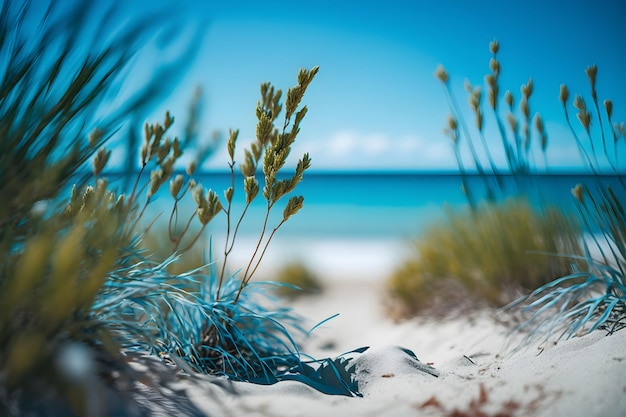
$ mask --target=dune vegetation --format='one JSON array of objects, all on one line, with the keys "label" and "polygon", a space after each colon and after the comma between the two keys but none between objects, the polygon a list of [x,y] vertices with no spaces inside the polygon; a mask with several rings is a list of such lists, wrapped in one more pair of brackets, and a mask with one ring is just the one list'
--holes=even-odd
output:
[{"label": "dune vegetation", "polygon": [[317,275],[302,261],[293,261],[286,264],[279,269],[276,274],[276,281],[286,285],[280,285],[276,287],[276,291],[279,295],[290,298],[295,298],[302,295],[313,294],[318,295],[322,293],[324,288],[322,283]]},{"label": "dune vegetation", "polygon": [[[569,90],[562,84],[559,98],[563,107],[565,119],[585,165],[594,178],[590,184],[572,184],[572,197],[576,203],[577,213],[566,213],[554,201],[535,195],[532,185],[532,174],[548,170],[548,134],[539,113],[531,114],[530,101],[533,91],[532,78],[521,87],[521,98],[516,108],[514,94],[506,90],[502,96],[499,81],[501,65],[498,59],[499,43],[493,40],[490,44],[490,72],[485,76],[488,104],[483,104],[483,89],[466,82],[470,110],[474,118],[473,128],[466,120],[451,87],[448,73],[441,65],[434,74],[444,86],[451,112],[445,134],[451,139],[468,204],[467,212],[450,212],[444,221],[428,229],[415,243],[415,254],[394,272],[387,283],[391,296],[390,311],[396,316],[409,317],[436,307],[444,313],[478,305],[506,306],[506,310],[522,312],[526,317],[516,329],[524,332],[526,343],[538,337],[551,338],[569,337],[598,328],[617,329],[623,327],[626,317],[625,254],[626,218],[622,202],[626,196],[626,187],[623,180],[624,162],[619,156],[626,146],[624,123],[616,123],[612,118],[613,102],[608,99],[603,101],[601,111],[596,86],[597,66],[590,66],[585,72],[590,82],[595,119],[581,95],[574,96],[573,105],[584,136],[580,135],[571,120]],[[493,122],[500,137],[498,150],[485,138],[485,125]],[[482,195],[470,187],[468,179],[471,174],[480,177]],[[506,167],[497,167],[491,155],[497,150],[505,155]],[[616,188],[602,182],[606,174],[618,179],[620,186]],[[471,155],[470,164],[462,157],[464,151]]]},{"label": "dune vegetation", "polygon": [[574,217],[566,215],[556,208],[536,209],[526,200],[512,198],[496,204],[484,203],[472,211],[462,212],[448,210],[446,220],[430,227],[414,241],[413,246],[416,256],[407,260],[390,278],[388,284],[395,301],[388,306],[395,317],[403,317],[426,313],[441,315],[450,312],[461,312],[469,308],[480,306],[500,307],[533,290],[570,272],[571,260],[553,255],[561,253],[579,253],[580,230]]},{"label": "dune vegetation", "polygon": [[[86,31],[88,19],[95,12],[87,2],[70,15],[55,12],[56,2],[44,14],[30,3],[16,9],[6,1],[0,10],[0,52],[9,58],[0,77],[0,199],[0,364],[0,415],[149,415],[152,403],[189,415],[197,415],[194,405],[171,382],[203,373],[222,378],[210,380],[227,388],[227,380],[271,384],[289,377],[331,394],[353,395],[354,388],[340,378],[333,361],[302,361],[296,340],[305,333],[293,311],[266,303],[269,290],[252,279],[276,231],[303,207],[303,196],[292,195],[312,161],[307,153],[298,160],[293,176],[280,176],[307,111],[301,100],[319,68],[299,70],[297,84],[284,94],[269,83],[261,84],[257,113],[256,139],[244,153],[243,163],[235,163],[238,130],[229,131],[227,163],[233,184],[219,193],[194,181],[195,160],[180,168],[180,156],[199,148],[188,136],[180,139],[169,135],[175,118],[168,112],[160,123],[146,123],[135,153],[128,155],[131,178],[124,177],[127,188],[106,178],[111,155],[110,143],[135,143],[134,123],[164,84],[157,78],[111,116],[100,114],[128,70],[129,54],[146,37],[144,16],[128,23],[113,37],[101,36],[113,14],[105,14],[95,32],[96,40],[89,50],[77,48],[72,36]],[[256,248],[247,265],[238,265],[239,274],[228,275],[229,255],[236,247],[238,228],[251,202],[261,197],[267,209]],[[227,230],[224,253],[214,263],[211,248],[202,248],[203,264],[196,253],[186,261],[188,268],[175,268],[176,263],[200,244],[206,227],[217,215],[226,217]],[[160,188],[168,188],[172,208],[164,241],[149,242],[152,219],[145,218]],[[186,219],[177,209],[183,198],[193,200],[193,212]],[[242,212],[236,213],[231,202],[240,191],[247,202]],[[29,25],[39,17],[39,32],[33,39]],[[277,224],[271,224],[269,213],[281,209]],[[63,23],[69,16],[71,24],[70,35]]]},{"label": "dune vegetation", "polygon": [[[304,207],[304,197],[295,193],[312,161],[307,152],[295,160],[295,170],[285,170],[308,110],[302,100],[320,68],[299,69],[295,85],[284,92],[268,82],[261,84],[256,110],[256,136],[236,162],[239,130],[229,130],[224,164],[230,175],[230,187],[218,190],[198,182],[195,170],[213,150],[199,145],[196,107],[192,104],[185,136],[173,136],[174,116],[167,111],[161,121],[141,123],[174,77],[192,49],[185,49],[177,62],[154,67],[154,77],[121,104],[110,98],[121,92],[134,53],[153,35],[149,31],[164,15],[145,15],[118,24],[89,1],[58,14],[53,1],[43,12],[30,3],[3,2],[0,8],[0,52],[6,59],[0,73],[0,269],[0,414],[4,416],[112,415],[145,416],[155,411],[192,415],[201,414],[177,381],[213,383],[232,394],[232,381],[269,385],[281,381],[297,381],[328,395],[361,396],[351,358],[315,359],[300,352],[300,340],[310,334],[295,311],[275,304],[274,289],[300,287],[309,291],[321,291],[320,281],[302,264],[292,263],[277,276],[283,284],[270,285],[253,279],[276,233]],[[490,305],[501,305],[530,292],[508,307],[521,307],[529,318],[519,328],[532,338],[561,332],[569,336],[597,328],[620,329],[626,318],[626,217],[621,203],[624,191],[593,184],[577,185],[572,190],[579,212],[576,220],[549,205],[536,210],[526,199],[523,180],[512,194],[499,183],[503,174],[522,178],[531,171],[530,147],[533,122],[544,156],[548,138],[539,114],[531,120],[528,101],[532,93],[532,80],[522,88],[521,119],[506,117],[512,132],[506,133],[499,111],[497,43],[493,43],[492,73],[487,76],[489,99],[509,162],[508,173],[497,170],[485,146],[486,165],[476,151],[484,143],[481,92],[473,87],[468,90],[480,142],[474,142],[453,98],[444,69],[437,72],[450,97],[453,114],[447,130],[458,156],[460,146],[468,145],[488,196],[479,199],[465,183],[470,212],[449,214],[447,223],[435,227],[416,244],[416,255],[390,279],[389,288],[405,317],[436,306],[438,302],[475,297]],[[571,128],[591,171],[596,172],[598,158],[605,158],[615,174],[622,172],[617,147],[624,147],[624,125],[613,126],[610,101],[604,101],[607,129],[599,118],[603,146],[586,147]],[[265,209],[254,250],[244,265],[231,265],[241,224],[253,202],[261,203]],[[226,223],[224,246],[206,246],[206,232],[220,216]],[[149,211],[157,196],[167,198],[166,222],[158,224]],[[110,169],[113,147],[126,145],[123,175]],[[577,95],[577,116],[593,145],[590,114]],[[588,70],[596,110],[595,66]],[[89,49],[77,47],[76,36],[89,36]],[[568,93],[563,88],[561,98],[569,124]],[[513,114],[513,95],[505,92],[504,101]],[[241,211],[236,210],[235,195],[246,201]],[[580,246],[581,230],[594,236]],[[191,203],[192,213],[182,213],[182,201]],[[182,167],[182,154],[196,156]],[[458,157],[462,177],[470,174]],[[347,353],[363,353],[366,346]]]}]

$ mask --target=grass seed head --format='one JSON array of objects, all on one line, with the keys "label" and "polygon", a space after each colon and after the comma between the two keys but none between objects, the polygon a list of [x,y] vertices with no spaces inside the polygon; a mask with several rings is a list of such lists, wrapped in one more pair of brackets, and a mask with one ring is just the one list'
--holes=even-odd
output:
[{"label": "grass seed head", "polygon": [[594,100],[598,99],[597,98],[596,87],[597,67],[595,64],[590,66],[585,70],[586,75],[587,75],[590,82],[591,88],[591,93]]},{"label": "grass seed head", "polygon": [[479,107],[476,111],[476,124],[478,131],[481,131],[482,133],[483,127],[483,116],[482,112]]},{"label": "grass seed head", "polygon": [[530,118],[530,111],[527,97],[525,96],[524,96],[521,101],[520,104],[520,109],[526,120],[529,120]]},{"label": "grass seed head", "polygon": [[191,160],[193,161],[190,161],[186,168],[186,172],[189,176],[193,175],[197,167],[197,163],[195,160]]},{"label": "grass seed head", "polygon": [[96,148],[100,142],[102,138],[104,133],[101,129],[95,128],[89,133],[88,138],[89,147],[92,148]]},{"label": "grass seed head", "polygon": [[151,171],[150,178],[150,185],[147,193],[147,197],[149,198],[157,193],[164,180],[164,172],[160,167]]},{"label": "grass seed head", "polygon": [[229,158],[230,156],[231,161],[234,161],[234,156],[236,144],[236,140],[237,140],[239,134],[239,130],[237,129],[235,130],[230,130],[229,133],[229,138],[227,143],[227,147]]},{"label": "grass seed head", "polygon": [[495,58],[491,58],[489,64],[490,69],[496,77],[500,74],[500,62],[496,59]]},{"label": "grass seed head", "polygon": [[175,178],[170,180],[170,193],[173,198],[177,200],[178,196],[183,184],[183,176],[179,173]]},{"label": "grass seed head", "polygon": [[200,205],[202,206],[198,208],[197,214],[199,219],[203,226],[209,223],[223,208],[218,196],[213,190],[208,190],[207,197],[205,202]]},{"label": "grass seed head", "polygon": [[491,53],[495,55],[496,54],[498,53],[499,49],[499,41],[495,39],[489,43],[489,48]]},{"label": "grass seed head", "polygon": [[512,93],[508,90],[505,93],[505,101],[511,110],[513,110],[512,109],[514,105],[514,98]]},{"label": "grass seed head", "polygon": [[233,187],[229,187],[224,191],[224,195],[227,202],[231,204],[232,200],[234,193],[234,189]]},{"label": "grass seed head", "polygon": [[247,148],[244,152],[244,163],[240,165],[240,169],[244,177],[251,177],[255,175],[256,170],[256,166],[255,159],[253,155]]},{"label": "grass seed head", "polygon": [[507,116],[507,122],[508,122],[511,129],[515,134],[518,130],[519,125],[517,120],[513,114],[512,113],[508,113]]},{"label": "grass seed head", "polygon": [[458,127],[456,119],[451,115],[449,115],[448,118],[448,126],[450,130],[456,131]]},{"label": "grass seed head", "polygon": [[589,131],[591,123],[591,116],[590,112],[582,111],[577,114],[577,116],[578,120],[585,129],[585,130]]},{"label": "grass seed head", "polygon": [[536,112],[535,117],[535,125],[539,133],[544,133],[544,126],[543,121],[540,114]]},{"label": "grass seed head", "polygon": [[284,210],[283,215],[283,221],[285,221],[290,217],[297,213],[303,206],[304,196],[295,196],[290,198]]},{"label": "grass seed head", "polygon": [[574,100],[573,104],[575,108],[581,111],[586,110],[586,102],[585,104],[584,98],[577,94],[574,99]]},{"label": "grass seed head", "polygon": [[580,183],[570,190],[572,194],[579,203],[584,204],[584,186]]},{"label": "grass seed head", "polygon": [[569,91],[566,85],[561,83],[560,90],[559,98],[564,107],[567,103],[568,98],[569,100]]},{"label": "grass seed head", "polygon": [[164,124],[163,127],[165,131],[169,129],[172,125],[174,122],[174,117],[171,116],[169,111],[166,111],[164,120]]},{"label": "grass seed head", "polygon": [[199,184],[193,189],[192,193],[192,197],[196,203],[197,208],[199,209],[204,207],[206,203],[204,197],[204,191],[203,186]]},{"label": "grass seed head", "polygon": [[447,84],[449,79],[449,76],[443,65],[439,64],[435,71],[435,75],[442,83]]},{"label": "grass seed head", "polygon": [[100,148],[97,153],[94,159],[93,164],[93,172],[95,177],[99,176],[109,160],[111,153],[110,149],[108,152],[105,148]]},{"label": "grass seed head", "polygon": [[533,92],[533,81],[530,77],[527,83],[528,84],[523,84],[521,87],[521,92],[523,96],[527,99],[531,99],[530,98]]}]

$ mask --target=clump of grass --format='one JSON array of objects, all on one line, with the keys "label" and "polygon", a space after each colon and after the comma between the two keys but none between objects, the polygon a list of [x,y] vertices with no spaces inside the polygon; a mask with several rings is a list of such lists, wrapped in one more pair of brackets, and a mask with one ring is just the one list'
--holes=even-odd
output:
[{"label": "clump of grass", "polygon": [[[526,320],[514,330],[525,333],[525,337],[518,347],[526,346],[537,341],[558,340],[588,333],[597,329],[605,329],[609,334],[626,327],[626,214],[623,204],[626,194],[626,184],[623,179],[623,162],[619,156],[626,146],[624,123],[614,123],[612,117],[613,104],[611,100],[604,100],[604,118],[600,110],[596,86],[597,68],[594,64],[585,71],[590,82],[592,99],[596,112],[601,140],[597,140],[597,131],[592,130],[592,116],[581,96],[575,95],[573,103],[577,111],[576,116],[585,133],[585,143],[578,135],[571,122],[568,107],[569,91],[565,85],[561,86],[559,98],[563,106],[566,121],[579,148],[583,160],[595,175],[591,184],[576,184],[571,191],[587,236],[584,243],[584,255],[578,256],[564,252],[562,256],[576,261],[576,266],[571,273],[538,288],[530,294],[517,300],[507,308],[519,309],[528,315]],[[620,183],[615,187],[604,184],[600,169],[607,166]]]},{"label": "clump of grass", "polygon": [[302,295],[313,294],[320,294],[323,290],[323,285],[317,276],[302,262],[292,262],[279,269],[276,276],[276,281],[284,285],[277,286],[276,293],[284,297],[295,298]]},{"label": "clump of grass", "polygon": [[[106,38],[112,43],[96,44],[82,56],[74,41],[86,24],[89,7],[80,5],[71,16],[55,16],[53,3],[43,15],[38,39],[28,39],[24,28],[32,10],[29,3],[15,11],[7,1],[0,8],[0,50],[9,58],[0,78],[0,199],[0,322],[0,408],[9,415],[93,415],[100,414],[149,415],[148,397],[158,402],[170,397],[170,409],[189,414],[198,413],[185,396],[171,397],[178,390],[170,384],[176,372],[224,375],[231,379],[270,384],[282,379],[298,379],[323,388],[324,381],[310,365],[302,364],[292,330],[299,331],[298,317],[288,309],[272,310],[259,301],[267,292],[251,280],[275,232],[303,206],[303,196],[290,196],[311,164],[307,153],[299,161],[293,176],[278,180],[307,110],[299,105],[318,68],[299,71],[297,85],[287,91],[284,118],[280,127],[274,125],[282,110],[281,93],[268,83],[261,85],[261,100],[257,107],[257,140],[245,152],[242,187],[247,203],[242,213],[234,213],[231,203],[235,192],[235,150],[237,131],[230,132],[228,150],[232,182],[221,200],[218,193],[193,181],[193,163],[183,175],[176,166],[188,142],[167,134],[175,119],[167,112],[162,123],[145,124],[136,179],[127,192],[119,193],[105,178],[111,151],[102,147],[127,117],[136,116],[158,89],[152,84],[110,118],[94,117],[117,78],[124,74],[130,48],[147,26],[143,20]],[[154,259],[138,245],[143,235],[137,230],[158,192],[167,182],[174,201],[167,232],[171,245],[171,255],[162,260]],[[228,258],[247,208],[260,193],[266,201],[267,210],[258,244],[241,277],[225,275]],[[228,228],[221,268],[208,259],[209,266],[178,273],[170,266],[199,242],[207,225],[218,215],[226,215]],[[195,203],[193,213],[184,219],[178,212],[179,201],[189,192]],[[270,224],[269,213],[286,199],[279,224]],[[85,175],[72,188],[69,198],[63,197],[67,184],[77,180],[77,172]],[[333,362],[322,362],[320,369],[337,369]],[[94,33],[105,34],[106,18]],[[259,165],[263,171],[262,186],[256,176]],[[92,175],[83,169],[90,159]],[[143,367],[130,366],[139,361]]]},{"label": "clump of grass", "polygon": [[[592,106],[588,106],[582,95],[575,95],[571,102],[576,110],[576,118],[584,132],[579,133],[573,124],[569,109],[570,95],[567,87],[562,84],[559,95],[568,127],[579,150],[582,162],[594,177],[589,184],[572,184],[572,192],[578,211],[578,223],[582,225],[585,236],[582,249],[566,246],[553,253],[553,257],[569,265],[569,270],[563,272],[555,279],[540,286],[535,290],[511,304],[507,308],[519,308],[530,316],[515,331],[526,331],[522,346],[541,339],[570,337],[600,328],[608,329],[610,333],[621,328],[626,320],[625,253],[625,217],[622,202],[626,195],[626,185],[623,179],[624,161],[620,156],[624,149],[626,136],[623,123],[613,121],[613,102],[608,99],[600,101],[597,89],[597,67],[593,64],[584,71],[589,79]],[[487,202],[497,202],[507,191],[499,179],[503,172],[515,178],[514,195],[529,195],[529,175],[540,170],[531,148],[534,142],[538,143],[543,157],[543,168],[548,171],[547,149],[548,137],[543,121],[538,113],[531,117],[530,101],[533,91],[532,79],[521,87],[522,96],[515,117],[514,98],[510,92],[504,93],[504,100],[508,108],[506,119],[508,132],[499,111],[499,85],[500,63],[497,59],[499,44],[495,41],[490,44],[492,56],[490,63],[491,73],[485,77],[490,107],[498,129],[507,163],[506,170],[493,165],[483,133],[485,121],[481,107],[482,91],[468,84],[469,102],[475,118],[475,126],[481,141],[474,140],[450,87],[448,74],[441,66],[435,74],[444,83],[452,111],[446,132],[452,139],[469,204],[475,212],[480,212],[479,202],[467,182],[468,167],[464,165],[461,148],[464,139],[470,154],[473,168],[483,180]],[[616,178],[619,184],[612,187],[603,182],[606,175]],[[500,232],[508,234],[508,228],[503,227]],[[483,156],[478,153],[482,144]],[[472,265],[470,260],[463,265]]]},{"label": "clump of grass", "polygon": [[[136,379],[111,331],[93,312],[93,306],[112,269],[125,267],[126,262],[119,249],[130,246],[131,237],[124,223],[131,208],[127,200],[108,190],[107,182],[99,178],[91,187],[84,186],[90,174],[82,167],[95,155],[94,172],[97,176],[111,154],[101,148],[130,119],[141,116],[163,89],[162,80],[147,78],[148,82],[110,115],[102,115],[103,108],[110,104],[111,92],[120,88],[136,50],[152,36],[148,22],[156,17],[152,14],[129,20],[126,25],[116,25],[114,8],[95,9],[89,1],[70,8],[58,8],[56,3],[33,5],[27,2],[3,2],[0,8],[0,52],[5,62],[0,73],[0,197],[0,307],[0,407],[2,415],[94,415],[98,412],[115,414],[112,404],[121,404],[132,416],[148,412],[131,394],[116,388],[115,384],[131,386]],[[78,182],[67,207],[59,202],[73,180]],[[145,376],[146,382],[159,380],[159,373]],[[168,70],[173,77],[177,74],[166,67],[154,67],[155,71]],[[151,393],[164,394],[157,382]],[[181,400],[178,406],[187,410],[192,409]],[[77,39],[90,45],[83,49]]]},{"label": "clump of grass", "polygon": [[[421,236],[415,256],[396,272],[390,281],[391,292],[403,302],[399,311],[411,315],[426,307],[445,301],[448,306],[464,304],[469,297],[480,303],[496,306],[509,302],[522,291],[529,291],[569,272],[569,265],[573,260],[547,256],[567,253],[577,257],[583,252],[578,243],[581,239],[579,224],[545,195],[538,194],[533,184],[533,173],[548,172],[548,135],[541,114],[531,112],[531,99],[534,89],[532,77],[520,89],[519,105],[512,91],[502,91],[499,81],[502,68],[498,56],[500,45],[494,40],[490,45],[489,73],[485,75],[486,96],[481,87],[465,82],[472,124],[468,122],[452,88],[449,73],[440,65],[434,74],[443,84],[451,111],[445,133],[451,140],[469,208],[467,212],[449,212],[446,221]],[[498,143],[488,142],[485,131],[491,122],[499,135]],[[497,165],[492,157],[497,151],[504,155],[505,164]],[[478,176],[479,185],[470,181],[470,176]],[[536,202],[537,210],[530,206],[529,201]]]},{"label": "clump of grass", "polygon": [[[536,160],[534,149],[538,147],[543,159],[543,170],[548,171],[547,147],[549,143],[543,120],[539,112],[532,114],[530,102],[534,89],[532,77],[520,87],[521,97],[517,106],[515,95],[508,89],[502,96],[499,81],[502,68],[498,56],[500,46],[498,41],[494,39],[489,45],[491,56],[489,63],[490,72],[485,75],[486,92],[488,104],[485,111],[483,99],[483,89],[479,86],[475,86],[466,80],[465,85],[471,115],[474,119],[473,128],[467,120],[452,89],[449,75],[442,65],[437,68],[435,75],[444,86],[451,112],[444,133],[451,139],[462,180],[462,187],[472,209],[484,199],[490,202],[496,202],[513,195],[523,196],[533,191],[526,177],[534,172],[540,172],[541,164]],[[494,162],[493,155],[495,146],[487,141],[485,130],[489,123],[495,123],[501,144],[500,152],[505,156],[505,166],[499,166]],[[476,196],[469,183],[468,176],[477,173],[485,190],[485,195]],[[503,180],[506,175],[512,177],[514,181],[511,185]],[[464,156],[467,152],[470,156],[469,164]]]},{"label": "clump of grass", "polygon": [[[117,231],[128,241],[115,241],[122,249],[97,291],[89,310],[114,335],[113,339],[125,350],[152,353],[185,371],[222,375],[232,379],[268,384],[278,382],[282,373],[300,364],[298,348],[290,333],[295,330],[304,332],[297,324],[296,316],[287,309],[269,310],[257,300],[264,295],[261,287],[250,282],[275,232],[302,207],[303,197],[290,197],[285,205],[281,221],[265,236],[271,210],[279,200],[296,187],[311,162],[307,154],[299,161],[294,176],[278,181],[275,177],[284,165],[307,108],[296,111],[306,88],[318,71],[300,70],[299,84],[288,92],[286,114],[296,116],[292,126],[287,118],[280,133],[272,124],[280,112],[280,91],[265,83],[261,89],[265,101],[257,106],[257,142],[252,144],[242,168],[244,174],[243,187],[247,204],[239,216],[235,227],[231,231],[231,202],[235,191],[234,156],[237,132],[231,131],[228,147],[233,185],[223,192],[227,203],[222,204],[216,192],[211,189],[207,191],[192,178],[193,168],[187,168],[187,180],[180,174],[173,176],[175,163],[182,154],[178,138],[168,138],[167,133],[174,121],[167,112],[163,124],[145,125],[145,141],[141,149],[140,170],[129,196],[117,198],[106,190],[106,181],[99,178],[97,187],[74,192],[64,214],[80,223],[87,221],[80,216],[86,213],[99,219],[104,216],[85,203],[93,201],[92,195],[99,196],[105,202],[115,202]],[[173,205],[167,232],[172,246],[172,255],[162,262],[151,260],[136,249],[135,229],[157,192],[169,180]],[[268,205],[260,239],[242,278],[225,276],[226,260],[234,245],[237,231],[249,205],[257,197],[260,187],[255,175],[257,163],[263,158],[264,183],[263,195]],[[207,225],[218,215],[227,215],[227,243],[221,270],[211,262],[207,272],[198,269],[175,275],[167,271],[181,254],[191,249],[198,241]],[[185,194],[190,191],[196,206],[192,214],[182,221],[183,229],[178,233],[178,205]],[[94,161],[94,173],[98,177],[105,166],[107,151],[101,148]],[[146,185],[141,183],[143,172],[150,169],[150,178]],[[191,226],[194,221],[200,224],[199,230],[193,230]],[[274,116],[270,117],[270,105]]]},{"label": "clump of grass", "polygon": [[502,306],[522,294],[550,281],[569,271],[569,260],[548,255],[559,253],[577,253],[579,235],[575,220],[554,208],[534,209],[526,200],[517,198],[497,204],[484,203],[471,212],[460,213],[449,210],[446,221],[431,227],[414,243],[415,256],[395,272],[388,283],[388,287],[394,300],[393,309],[399,315],[415,315],[424,310],[443,311],[458,309],[475,303]]}]

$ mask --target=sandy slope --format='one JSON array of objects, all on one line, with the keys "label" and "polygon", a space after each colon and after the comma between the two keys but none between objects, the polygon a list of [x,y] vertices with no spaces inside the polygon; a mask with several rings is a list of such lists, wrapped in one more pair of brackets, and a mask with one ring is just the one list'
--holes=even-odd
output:
[{"label": "sandy slope", "polygon": [[[607,337],[601,331],[552,346],[536,346],[514,354],[503,354],[507,331],[503,325],[495,322],[491,313],[480,312],[455,320],[412,320],[397,324],[385,317],[380,303],[381,283],[373,280],[353,281],[327,281],[327,291],[322,297],[304,298],[294,304],[295,309],[314,323],[336,313],[341,314],[317,329],[302,350],[317,357],[330,357],[361,346],[370,346],[369,350],[355,358],[358,382],[364,398],[323,395],[297,382],[285,382],[270,386],[235,383],[239,395],[234,396],[221,391],[210,383],[189,387],[188,392],[197,406],[210,415],[257,416],[418,416],[422,415],[495,416],[597,416],[615,417],[626,415],[626,330]],[[420,370],[427,363],[432,364],[440,374],[438,378]],[[411,350],[422,362],[416,361],[397,346]]]}]

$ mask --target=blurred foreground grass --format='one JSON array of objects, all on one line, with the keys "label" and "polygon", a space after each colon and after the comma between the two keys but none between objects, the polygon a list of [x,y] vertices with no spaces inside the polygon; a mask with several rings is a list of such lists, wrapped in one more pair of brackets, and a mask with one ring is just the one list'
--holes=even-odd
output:
[{"label": "blurred foreground grass", "polygon": [[[212,374],[235,380],[271,384],[289,376],[324,392],[353,395],[351,386],[319,377],[311,365],[302,363],[295,338],[303,332],[294,313],[286,309],[273,310],[259,303],[267,290],[251,281],[275,232],[303,206],[303,196],[291,196],[311,162],[307,153],[298,161],[294,175],[278,180],[307,111],[300,101],[319,68],[298,71],[297,85],[287,91],[283,110],[282,91],[265,82],[257,108],[257,138],[244,153],[244,163],[237,165],[234,159],[238,130],[229,132],[227,161],[233,184],[220,195],[195,182],[192,174],[203,158],[192,160],[183,174],[177,163],[181,155],[194,147],[197,117],[192,114],[183,139],[168,136],[175,119],[167,112],[162,123],[145,124],[141,147],[132,128],[128,132],[126,122],[140,119],[165,85],[156,66],[155,77],[111,115],[100,114],[124,80],[133,51],[150,37],[145,33],[165,16],[148,14],[112,26],[113,8],[104,14],[92,1],[69,8],[52,1],[43,10],[30,3],[3,2],[0,8],[0,53],[8,59],[0,74],[0,218],[0,416],[119,416],[151,415],[153,405],[163,412],[198,415],[199,411],[171,381],[198,373]],[[265,202],[267,213],[256,249],[241,277],[226,275],[228,257],[234,246],[239,225],[248,207],[260,194]],[[227,217],[226,243],[221,265],[208,265],[191,251],[212,219],[219,215]],[[146,209],[167,181],[173,204],[164,242],[140,232]],[[108,183],[105,172],[112,152],[103,146],[119,136],[127,146],[129,166],[136,178],[128,190]],[[195,202],[193,213],[179,226],[178,204],[185,195]],[[242,213],[235,213],[231,204],[236,188],[243,188],[246,206]],[[269,224],[269,213],[283,203],[282,217],[277,225]],[[243,184],[235,184],[235,167],[244,174]],[[221,378],[208,379],[229,389]],[[74,41],[84,35],[84,45]],[[176,268],[181,256],[188,257]],[[256,176],[260,169],[263,185]]]}]

